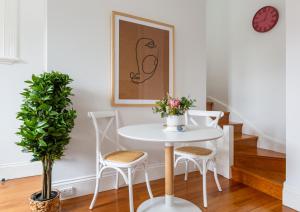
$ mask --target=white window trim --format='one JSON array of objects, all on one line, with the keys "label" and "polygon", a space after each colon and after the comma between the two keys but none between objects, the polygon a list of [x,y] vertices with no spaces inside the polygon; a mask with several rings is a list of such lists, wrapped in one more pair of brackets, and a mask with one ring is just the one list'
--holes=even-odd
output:
[{"label": "white window trim", "polygon": [[19,44],[18,40],[19,40],[18,34],[19,22],[19,0],[0,0],[0,21],[0,34],[1,32],[0,39],[0,43],[1,41],[0,48],[0,64],[13,64],[19,61],[20,61],[19,54]]}]

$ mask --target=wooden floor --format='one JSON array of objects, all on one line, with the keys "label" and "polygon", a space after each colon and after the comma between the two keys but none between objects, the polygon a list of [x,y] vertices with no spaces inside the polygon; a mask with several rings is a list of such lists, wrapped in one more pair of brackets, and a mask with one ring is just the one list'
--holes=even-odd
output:
[{"label": "wooden floor", "polygon": [[[224,178],[220,176],[220,182],[224,192],[218,192],[211,173],[208,174],[208,208],[204,210],[202,200],[202,191],[201,178],[197,171],[189,175],[188,183],[183,180],[183,175],[175,176],[175,195],[188,200],[199,206],[203,211],[240,212],[248,211],[259,212],[269,211],[278,212],[282,211],[286,212],[295,211],[282,206],[281,201],[244,185]],[[0,212],[24,212],[29,211],[28,206],[28,198],[30,194],[38,190],[40,186],[40,177],[31,177],[16,180],[12,180],[0,185]],[[112,190],[100,193],[93,212],[125,212],[129,211],[128,204],[128,191],[126,186],[117,190]],[[77,212],[90,211],[88,208],[93,195],[88,195],[81,197],[75,198],[63,201],[62,208],[62,212]],[[138,184],[134,186],[134,196],[135,208],[148,198],[145,184]],[[164,178],[151,182],[152,189],[154,196],[159,196],[164,195]]]}]

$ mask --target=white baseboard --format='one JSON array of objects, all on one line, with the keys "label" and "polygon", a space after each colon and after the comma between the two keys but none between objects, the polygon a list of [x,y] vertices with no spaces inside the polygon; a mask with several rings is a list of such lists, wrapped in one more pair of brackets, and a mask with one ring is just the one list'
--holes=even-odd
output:
[{"label": "white baseboard", "polygon": [[[94,193],[95,185],[95,175],[91,175],[87,176],[54,182],[53,187],[59,190],[72,187],[73,189],[73,194],[69,196],[62,196],[62,199],[68,199],[76,197],[90,194]],[[109,190],[114,189],[116,172],[114,171],[108,171],[104,172],[100,181],[100,191],[105,191]],[[159,179],[164,178],[164,163],[157,163],[148,165],[148,171],[150,181]],[[134,180],[134,184],[145,182],[143,169],[138,167],[135,173]],[[184,173],[184,168],[183,163],[179,163],[175,171],[175,175]],[[119,177],[120,181],[120,187],[126,186],[121,176]],[[190,171],[194,171],[194,167],[190,165]]]},{"label": "white baseboard", "polygon": [[[53,181],[53,188],[60,190],[72,187],[73,189],[72,195],[66,196],[62,196],[62,199],[67,199],[77,197],[94,193],[95,183],[95,175],[84,176],[75,178],[57,181]],[[40,175],[42,172],[42,167],[40,162],[18,162],[20,163],[0,164],[0,178],[11,179],[32,176]],[[114,189],[115,181],[115,171],[108,171],[103,173],[101,180],[100,186],[100,190],[103,191]],[[164,170],[165,166],[164,163],[156,163],[148,165],[148,172],[150,181],[159,179],[164,178]],[[218,173],[224,177],[228,178],[229,174],[229,170],[226,164],[222,163],[225,161],[217,159],[218,167]],[[143,169],[137,168],[134,179],[134,184],[145,182]],[[183,174],[185,169],[184,163],[179,162],[177,167],[175,170],[175,175]],[[189,172],[196,171],[196,170],[192,163],[189,163]],[[120,187],[126,186],[124,182],[120,176]]]},{"label": "white baseboard", "polygon": [[243,123],[243,132],[247,134],[253,134],[258,136],[259,138],[258,143],[258,147],[264,149],[266,149],[278,152],[285,153],[285,143],[283,143],[277,138],[268,135],[262,131],[257,127],[248,119],[246,118],[239,112],[231,106],[211,96],[206,97],[215,103],[218,110],[226,110],[231,113],[231,118],[235,121],[239,121]]},{"label": "white baseboard", "polygon": [[0,178],[11,179],[26,177],[30,176],[41,175],[42,171],[42,166],[40,162],[17,162],[19,163],[14,163],[0,164]]},{"label": "white baseboard", "polygon": [[299,190],[298,190],[291,186],[286,184],[286,182],[284,183],[283,194],[283,205],[289,207],[298,211],[300,211],[300,194]]},{"label": "white baseboard", "polygon": [[[69,179],[67,180],[57,181],[53,183],[53,187],[59,190],[72,187],[73,189],[73,194],[68,196],[62,196],[62,199],[68,199],[72,198],[86,195],[94,193],[95,185],[95,175],[88,175],[90,176],[85,176],[77,178]],[[100,191],[110,190],[114,189],[116,172],[114,171],[109,171],[103,173],[100,183]],[[157,163],[148,165],[148,172],[150,181],[164,178],[164,163]],[[145,182],[144,173],[142,169],[137,168],[134,179],[134,184]],[[183,174],[185,169],[184,164],[179,162],[177,167],[175,170],[175,175]],[[188,169],[191,172],[196,170],[191,162]],[[120,179],[120,187],[126,186],[121,176]],[[220,168],[220,170],[226,170],[221,168]]]}]

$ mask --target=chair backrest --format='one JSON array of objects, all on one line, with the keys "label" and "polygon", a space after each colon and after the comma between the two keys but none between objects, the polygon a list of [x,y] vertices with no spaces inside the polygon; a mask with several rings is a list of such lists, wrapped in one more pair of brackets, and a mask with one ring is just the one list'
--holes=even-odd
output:
[{"label": "chair backrest", "polygon": [[194,110],[189,110],[185,115],[186,117],[185,122],[186,120],[186,125],[188,125],[190,121],[193,125],[199,125],[198,122],[192,117],[202,117],[206,118],[206,125],[212,127],[216,128],[218,127],[218,123],[221,117],[222,118],[224,115],[225,114],[221,111],[208,111]]},{"label": "chair backrest", "polygon": [[[104,159],[101,152],[101,144],[102,144],[104,140],[106,140],[110,141],[116,145],[117,149],[117,150],[124,149],[119,143],[119,137],[117,131],[119,127],[119,122],[118,111],[98,111],[94,112],[88,112],[88,117],[91,118],[94,126],[96,137],[96,153],[97,159],[103,160]],[[108,136],[109,128],[113,125],[114,119],[116,128],[115,131],[116,135],[116,139],[113,139]],[[101,128],[98,122],[102,120],[107,120],[107,125]]]},{"label": "chair backrest", "polygon": [[[190,122],[194,125],[198,126],[200,124],[193,118],[200,117],[204,117],[206,122],[206,126],[212,127],[214,128],[218,128],[218,123],[220,119],[220,118],[224,116],[224,113],[221,111],[209,111],[193,110],[189,110],[185,115],[186,117],[185,119],[187,126]],[[208,141],[210,142],[205,142],[205,144],[203,143],[207,147],[216,151],[217,151],[217,143],[213,141]]]}]

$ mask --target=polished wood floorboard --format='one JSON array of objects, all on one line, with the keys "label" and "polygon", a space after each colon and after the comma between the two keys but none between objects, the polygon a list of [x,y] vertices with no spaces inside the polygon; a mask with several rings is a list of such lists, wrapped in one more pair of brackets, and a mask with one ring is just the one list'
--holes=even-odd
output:
[{"label": "polished wood floorboard", "polygon": [[[202,190],[201,177],[198,172],[189,173],[189,178],[186,183],[183,179],[183,175],[175,176],[175,195],[188,200],[199,206],[204,211],[237,212],[241,211],[262,212],[266,211],[281,212],[295,211],[282,206],[282,202],[263,193],[239,183],[220,177],[220,182],[224,192],[218,192],[211,173],[208,174],[208,208],[204,210],[202,199]],[[40,177],[30,177],[22,179],[12,180],[0,185],[0,212],[25,212],[29,211],[28,206],[28,198],[30,194],[38,190],[40,186]],[[118,190],[112,190],[99,193],[95,208],[91,211],[98,212],[129,212],[128,191],[127,187],[123,187]],[[88,195],[63,201],[62,204],[62,212],[81,212],[90,211],[88,208],[93,195]],[[135,208],[145,200],[149,198],[146,189],[146,185],[142,183],[134,186],[134,198]],[[160,179],[151,182],[152,189],[154,196],[159,196],[164,195],[164,179]]]}]

